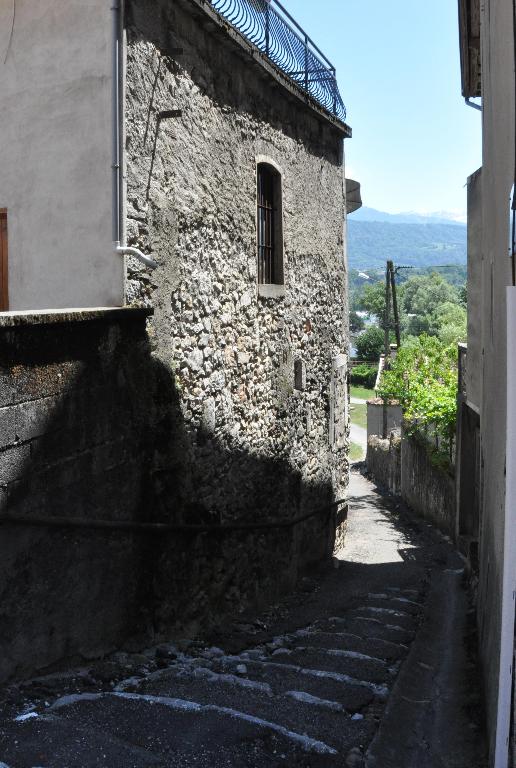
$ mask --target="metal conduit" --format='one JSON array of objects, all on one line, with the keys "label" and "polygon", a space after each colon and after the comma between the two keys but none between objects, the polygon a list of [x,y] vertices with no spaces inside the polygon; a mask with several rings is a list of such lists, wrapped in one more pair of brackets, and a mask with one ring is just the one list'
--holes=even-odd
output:
[{"label": "metal conduit", "polygon": [[36,516],[19,517],[7,514],[0,515],[0,525],[77,529],[114,530],[144,533],[158,533],[169,532],[199,534],[207,532],[222,533],[238,531],[267,530],[289,528],[301,523],[311,518],[325,513],[329,514],[343,505],[347,504],[347,500],[339,500],[325,507],[288,520],[275,522],[269,521],[258,523],[240,523],[193,525],[164,523],[160,522],[152,523],[128,521],[119,521],[79,518],[71,518]]}]

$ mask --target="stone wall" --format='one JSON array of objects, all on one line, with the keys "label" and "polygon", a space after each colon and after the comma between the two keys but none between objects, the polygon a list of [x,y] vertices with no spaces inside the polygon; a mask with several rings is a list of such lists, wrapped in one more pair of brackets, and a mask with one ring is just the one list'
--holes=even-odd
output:
[{"label": "stone wall", "polygon": [[420,515],[435,525],[453,539],[455,538],[455,518],[456,512],[455,479],[446,470],[432,463],[428,450],[425,444],[415,438],[404,438],[402,442],[401,455],[401,494],[407,503]]},{"label": "stone wall", "polygon": [[[347,484],[347,347],[346,264],[343,251],[344,196],[342,135],[340,129],[284,90],[250,54],[194,0],[133,0],[128,4],[126,130],[128,207],[127,226],[129,242],[152,254],[160,266],[151,276],[130,263],[128,290],[130,300],[156,307],[151,332],[155,355],[173,378],[183,444],[178,449],[177,430],[170,433],[166,403],[154,460],[155,502],[162,516],[183,522],[284,519],[318,508],[343,495]],[[198,540],[191,546],[180,540],[163,554],[160,584],[171,599],[159,603],[165,624],[205,621],[291,584],[301,568],[330,554],[335,532],[327,519],[298,527],[291,536],[266,535],[245,539]],[[275,298],[260,297],[257,284],[256,226],[256,162],[267,158],[282,171],[285,288]],[[180,109],[181,117],[159,119],[160,112]],[[190,564],[190,570],[179,569],[185,582],[177,583],[178,563]],[[295,381],[294,368],[307,372]]]},{"label": "stone wall", "polygon": [[384,439],[374,435],[368,438],[366,462],[368,470],[373,476],[376,482],[388,489],[395,494],[401,493],[401,438],[391,434],[390,438]]},{"label": "stone wall", "polygon": [[[59,315],[1,317],[0,330],[0,679],[53,664],[65,657],[98,655],[117,646],[130,636],[146,634],[151,626],[148,567],[150,561],[149,540],[133,533],[88,528],[93,520],[112,521],[149,519],[150,511],[146,502],[150,453],[147,439],[152,411],[145,393],[152,394],[153,366],[145,330],[145,313],[140,310],[117,310]],[[85,524],[83,528],[50,527],[46,522],[60,518]],[[30,517],[32,525],[21,524]]]},{"label": "stone wall", "polygon": [[455,539],[456,509],[455,479],[445,469],[435,465],[432,461],[426,445],[416,438],[405,435],[401,438],[394,436],[387,440],[374,437],[368,438],[367,456],[366,461],[368,470],[379,484],[387,488],[393,493],[400,496],[417,514],[430,522],[452,538]]}]

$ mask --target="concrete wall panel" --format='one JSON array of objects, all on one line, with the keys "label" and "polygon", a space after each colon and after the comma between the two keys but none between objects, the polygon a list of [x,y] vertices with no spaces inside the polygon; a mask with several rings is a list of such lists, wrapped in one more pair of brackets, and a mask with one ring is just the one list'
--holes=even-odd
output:
[{"label": "concrete wall panel", "polygon": [[100,0],[15,0],[0,0],[0,207],[8,208],[10,310],[46,308],[123,305],[123,259],[112,254],[111,209],[111,5]]}]

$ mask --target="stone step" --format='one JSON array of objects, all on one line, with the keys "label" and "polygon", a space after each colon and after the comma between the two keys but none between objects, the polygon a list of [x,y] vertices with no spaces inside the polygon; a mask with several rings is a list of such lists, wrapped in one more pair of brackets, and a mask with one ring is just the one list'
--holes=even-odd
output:
[{"label": "stone step", "polygon": [[407,652],[407,646],[394,642],[366,637],[343,631],[336,631],[328,632],[320,630],[315,627],[307,630],[301,630],[296,635],[298,641],[308,647],[315,647],[333,649],[337,648],[343,650],[354,651],[375,657],[391,663],[404,657]]},{"label": "stone step", "polygon": [[269,683],[227,673],[217,673],[207,667],[177,667],[155,673],[134,692],[176,698],[187,698],[204,705],[211,704],[239,711],[267,721],[274,722],[288,729],[323,741],[340,752],[345,751],[371,737],[375,728],[375,722],[365,714],[346,711],[342,702],[323,698],[307,691],[304,679],[295,679],[296,687],[276,692]]},{"label": "stone step", "polygon": [[63,718],[56,713],[48,711],[44,714],[31,717],[21,722],[3,720],[0,730],[0,759],[11,768],[30,768],[37,765],[46,768],[112,768],[160,768],[166,765],[159,755],[147,746],[143,747],[105,728],[92,728],[88,722],[80,718],[75,721]]},{"label": "stone step", "polygon": [[349,651],[338,648],[317,648],[301,645],[290,648],[278,649],[267,661],[294,666],[341,673],[355,679],[371,683],[385,683],[389,684],[392,680],[388,664],[384,661],[356,651]]},{"label": "stone step", "polygon": [[380,640],[386,640],[395,644],[410,645],[415,635],[415,630],[410,630],[405,627],[400,626],[397,622],[392,620],[386,621],[384,616],[380,617],[378,615],[368,614],[358,615],[356,612],[345,617],[333,617],[319,622],[317,626],[327,632],[338,631],[344,631],[363,636],[366,638],[376,638]]},{"label": "stone step", "polygon": [[328,670],[289,663],[272,659],[242,661],[239,657],[223,657],[214,664],[214,671],[238,674],[239,670],[245,669],[245,676],[254,681],[267,683],[276,694],[292,690],[303,690],[320,698],[338,701],[349,712],[361,711],[375,696],[382,698],[388,694],[388,686],[384,683],[378,683],[349,675],[342,671]]},{"label": "stone step", "polygon": [[[152,756],[155,762],[141,763],[156,768],[191,768],[195,766],[199,768],[234,768],[269,768],[273,766],[342,766],[342,756],[335,748],[323,741],[289,729],[276,722],[256,717],[235,709],[162,695],[113,692],[101,694],[69,696],[57,701],[51,711],[72,727],[87,728],[89,733],[106,734],[106,744],[110,737],[137,753],[142,750]],[[89,744],[75,746],[76,755],[85,754],[84,768],[100,764],[109,768],[127,768],[140,763],[115,761],[93,762],[87,756]],[[57,768],[57,763],[51,762],[44,768]]]}]

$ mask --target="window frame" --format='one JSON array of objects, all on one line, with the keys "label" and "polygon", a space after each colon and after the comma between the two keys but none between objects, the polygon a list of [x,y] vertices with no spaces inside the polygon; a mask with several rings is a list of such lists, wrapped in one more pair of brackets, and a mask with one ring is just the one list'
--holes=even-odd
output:
[{"label": "window frame", "polygon": [[7,216],[7,208],[0,208],[0,312],[4,312],[9,310],[8,275],[8,239]]},{"label": "window frame", "polygon": [[[278,297],[285,294],[284,269],[283,214],[283,175],[281,169],[271,158],[259,155],[256,159],[256,246],[258,294],[267,297]],[[271,185],[269,191],[271,199],[265,202],[259,194],[263,188],[260,183],[262,171],[268,175]],[[266,274],[263,266],[263,256],[262,249],[271,248],[270,282],[265,282]],[[264,220],[262,210],[270,210],[269,238],[263,237],[264,229],[260,226]],[[269,202],[269,206],[264,208],[264,203]],[[267,226],[266,219],[265,215],[265,226]]]}]

